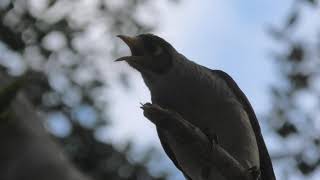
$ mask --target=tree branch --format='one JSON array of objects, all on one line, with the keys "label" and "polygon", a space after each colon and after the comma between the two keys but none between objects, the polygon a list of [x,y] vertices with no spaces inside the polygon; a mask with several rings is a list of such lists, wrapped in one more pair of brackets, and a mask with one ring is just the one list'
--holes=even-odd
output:
[{"label": "tree branch", "polygon": [[[159,128],[165,131],[172,136],[179,145],[180,146],[185,148],[186,153],[193,157],[196,153],[196,157],[201,159],[203,165],[202,169],[209,169],[213,168],[221,173],[226,179],[231,180],[251,180],[258,179],[259,175],[258,170],[250,170],[246,169],[234,158],[224,149],[218,144],[217,140],[209,139],[201,130],[185,120],[178,114],[169,110],[164,109],[159,106],[150,103],[146,103],[141,107],[144,111],[144,115],[153,123]],[[200,180],[207,179],[211,176],[209,171],[206,175],[194,180]],[[185,173],[189,175],[189,172],[183,172]]]}]

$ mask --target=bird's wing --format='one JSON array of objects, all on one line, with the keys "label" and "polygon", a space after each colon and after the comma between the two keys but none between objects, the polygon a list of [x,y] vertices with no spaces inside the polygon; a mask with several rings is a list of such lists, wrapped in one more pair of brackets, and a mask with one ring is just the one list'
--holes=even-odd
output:
[{"label": "bird's wing", "polygon": [[170,147],[166,142],[168,142],[165,135],[163,133],[161,129],[157,127],[157,132],[162,146],[168,156],[177,168],[182,172],[186,179],[187,180],[192,180],[191,178],[186,175],[186,172],[185,174],[177,161],[173,152]]},{"label": "bird's wing", "polygon": [[249,117],[251,125],[254,131],[257,143],[259,150],[260,165],[261,177],[262,180],[276,180],[275,175],[273,169],[272,163],[268,152],[263,138],[261,132],[258,120],[252,107],[249,101],[245,95],[233,79],[226,73],[220,70],[209,70],[215,75],[216,75],[224,80],[240,102],[243,106]]}]

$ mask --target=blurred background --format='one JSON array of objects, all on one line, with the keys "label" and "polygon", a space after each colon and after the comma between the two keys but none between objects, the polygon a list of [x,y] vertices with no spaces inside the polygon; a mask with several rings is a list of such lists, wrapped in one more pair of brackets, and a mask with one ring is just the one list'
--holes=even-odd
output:
[{"label": "blurred background", "polygon": [[41,82],[35,82],[28,94],[38,112],[42,115],[44,124],[49,133],[59,142],[77,168],[97,180],[108,179],[140,179],[162,179],[175,180],[184,178],[164,153],[159,142],[154,126],[144,118],[139,103],[150,102],[149,93],[139,74],[124,63],[114,63],[114,59],[129,53],[128,48],[115,36],[119,34],[134,35],[147,32],[156,34],[167,40],[180,52],[192,60],[213,69],[221,69],[231,75],[249,98],[258,116],[264,137],[272,158],[277,178],[283,180],[320,179],[320,110],[320,8],[317,0],[247,1],[203,0],[195,1],[186,0],[0,0],[0,57],[1,71],[16,77],[30,70],[42,74]]}]

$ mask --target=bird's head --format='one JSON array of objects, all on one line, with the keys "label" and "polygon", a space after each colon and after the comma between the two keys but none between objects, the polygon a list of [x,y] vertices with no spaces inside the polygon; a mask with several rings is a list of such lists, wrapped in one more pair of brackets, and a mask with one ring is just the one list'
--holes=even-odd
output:
[{"label": "bird's head", "polygon": [[150,34],[143,34],[133,37],[121,35],[117,36],[124,41],[129,47],[132,55],[119,58],[114,61],[125,61],[131,66],[140,72],[144,76],[160,76],[164,74],[169,71],[172,65],[173,61],[173,56],[176,52],[174,48],[167,42],[161,38],[157,36]]}]

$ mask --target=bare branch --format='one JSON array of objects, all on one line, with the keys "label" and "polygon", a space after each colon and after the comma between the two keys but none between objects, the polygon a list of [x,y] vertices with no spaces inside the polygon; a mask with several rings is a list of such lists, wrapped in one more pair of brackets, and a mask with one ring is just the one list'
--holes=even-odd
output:
[{"label": "bare branch", "polygon": [[[258,170],[250,170],[246,169],[234,158],[214,140],[209,139],[201,130],[185,120],[180,115],[176,113],[162,108],[154,104],[146,103],[141,107],[144,111],[144,115],[153,123],[158,127],[164,130],[173,137],[174,137],[176,142],[185,147],[186,151],[190,156],[194,156],[194,154],[203,161],[203,169],[208,169],[213,168],[220,172],[226,179],[231,180],[251,180],[258,179],[259,175]],[[208,179],[210,172],[208,172],[207,177],[202,177],[198,179],[194,179],[192,180]],[[187,174],[189,172],[184,172]]]}]

